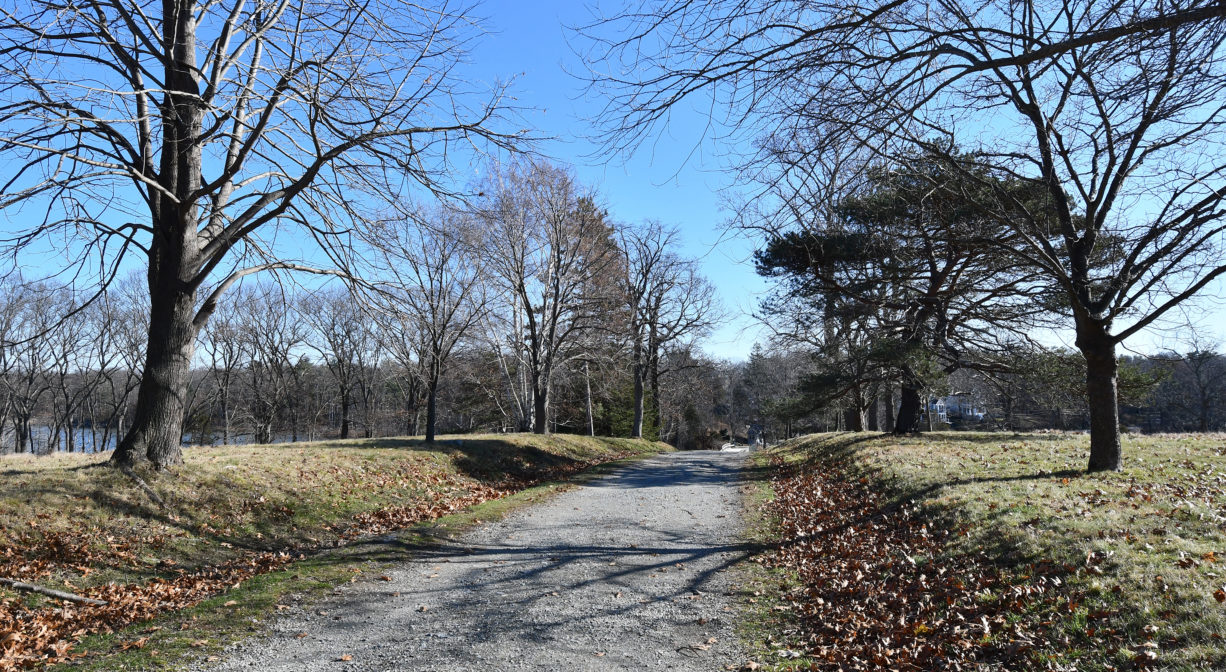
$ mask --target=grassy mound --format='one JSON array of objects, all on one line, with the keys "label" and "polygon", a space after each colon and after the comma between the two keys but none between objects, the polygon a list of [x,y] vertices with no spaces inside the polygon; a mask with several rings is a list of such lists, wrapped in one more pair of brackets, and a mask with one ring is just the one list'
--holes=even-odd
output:
[{"label": "grassy mound", "polygon": [[[376,439],[293,444],[186,449],[185,463],[171,473],[139,473],[166,504],[164,509],[129,477],[104,465],[107,455],[0,456],[0,576],[108,602],[106,607],[71,603],[0,586],[0,671],[68,661],[101,669],[114,669],[121,664],[109,657],[116,649],[139,652],[132,667],[146,669],[173,658],[184,649],[199,649],[203,656],[236,635],[227,624],[263,618],[286,593],[326,589],[361,572],[363,563],[393,558],[395,552],[366,543],[372,538],[441,518],[459,525],[480,515],[491,516],[512,500],[537,497],[527,488],[569,477],[597,464],[660,452],[666,445],[639,441],[559,435],[444,436],[432,445],[413,439]],[[116,630],[170,612],[183,614],[182,635],[168,639],[161,624],[143,632]]]},{"label": "grassy mound", "polygon": [[[855,433],[820,435],[787,442],[759,456],[760,475],[773,480],[765,513],[777,549],[763,560],[774,572],[756,579],[773,608],[760,614],[770,622],[756,635],[760,652],[782,665],[848,670],[849,662],[835,659],[857,646],[869,668],[910,660],[899,669],[926,669],[917,661],[943,657],[949,664],[992,665],[1009,669],[1226,669],[1226,454],[1226,435],[1127,437],[1124,473],[1084,474],[1089,439],[1083,435],[937,433],[914,439]],[[847,601],[860,601],[853,614],[844,613]]]}]

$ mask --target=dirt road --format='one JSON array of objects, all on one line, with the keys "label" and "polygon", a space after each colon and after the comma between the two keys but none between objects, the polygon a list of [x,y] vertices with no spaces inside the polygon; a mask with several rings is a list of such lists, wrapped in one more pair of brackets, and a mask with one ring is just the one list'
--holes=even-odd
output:
[{"label": "dirt road", "polygon": [[661,455],[477,529],[452,544],[437,548],[388,573],[392,580],[353,584],[326,601],[286,616],[275,625],[271,635],[239,645],[215,670],[481,671],[520,670],[717,670],[744,660],[736,643],[729,568],[748,553],[740,540],[738,473],[745,454],[701,452]]}]

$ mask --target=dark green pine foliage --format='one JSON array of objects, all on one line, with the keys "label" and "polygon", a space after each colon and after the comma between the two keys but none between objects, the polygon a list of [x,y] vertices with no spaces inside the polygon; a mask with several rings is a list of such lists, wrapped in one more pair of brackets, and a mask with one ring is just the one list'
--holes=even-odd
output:
[{"label": "dark green pine foliage", "polygon": [[1021,188],[978,170],[948,172],[938,161],[919,158],[900,166],[868,170],[862,187],[838,200],[825,221],[812,221],[770,238],[754,258],[760,275],[781,279],[780,290],[763,305],[765,311],[788,315],[797,322],[796,333],[819,349],[816,370],[801,386],[815,405],[839,401],[849,412],[847,428],[862,429],[865,411],[885,385],[897,385],[902,391],[894,432],[918,432],[923,392],[933,389],[949,373],[961,367],[990,371],[1003,371],[1008,364],[1001,355],[1052,308],[1051,289],[1038,282],[1031,266],[1014,254],[1013,230],[982,214],[982,203]]}]

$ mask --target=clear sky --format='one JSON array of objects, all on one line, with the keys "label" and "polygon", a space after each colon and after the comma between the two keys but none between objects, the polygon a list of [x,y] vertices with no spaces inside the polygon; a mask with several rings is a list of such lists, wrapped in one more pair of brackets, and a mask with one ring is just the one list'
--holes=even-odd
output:
[{"label": "clear sky", "polygon": [[[487,0],[477,8],[489,33],[473,45],[469,74],[475,83],[514,80],[512,90],[524,112],[524,121],[538,133],[550,137],[540,149],[559,163],[571,165],[584,183],[595,189],[614,220],[636,223],[652,218],[680,230],[686,256],[697,258],[722,299],[729,317],[703,345],[709,355],[739,361],[748,357],[754,342],[766,337],[751,315],[769,285],[754,273],[751,257],[755,242],[726,231],[724,224],[731,214],[720,207],[731,181],[727,159],[748,154],[749,148],[717,140],[708,133],[709,118],[698,109],[676,109],[666,130],[628,157],[598,157],[600,148],[591,138],[596,134],[590,120],[602,109],[603,100],[585,96],[584,65],[570,43],[575,39],[567,27],[590,23],[593,13],[584,3],[571,0]],[[1206,299],[1173,312],[1164,330],[1142,334],[1125,345],[1139,352],[1188,348],[1193,333],[1203,336],[1203,345],[1226,349],[1226,283],[1218,283]],[[30,268],[59,265],[65,251],[54,246],[42,257],[27,255],[22,261]],[[10,230],[28,217],[28,210],[0,213],[0,229]],[[1053,345],[1073,346],[1071,334],[1043,334],[1042,340]]]},{"label": "clear sky", "polygon": [[[521,104],[532,109],[526,119],[541,132],[555,138],[544,145],[546,154],[572,165],[583,181],[598,190],[614,219],[632,222],[653,218],[680,228],[688,256],[701,258],[706,274],[718,288],[731,317],[705,346],[713,356],[739,360],[747,357],[754,342],[765,335],[749,316],[768,285],[752,271],[752,242],[727,233],[722,226],[730,214],[720,208],[720,192],[731,184],[724,159],[748,149],[718,145],[703,132],[708,120],[692,108],[675,113],[666,132],[624,160],[592,159],[599,149],[590,138],[594,133],[589,120],[600,111],[603,101],[584,97],[583,64],[568,42],[575,40],[566,27],[589,23],[593,13],[584,3],[562,0],[487,0],[480,9],[490,33],[472,53],[476,71],[491,78],[516,78],[514,89]],[[1203,338],[1205,345],[1226,345],[1226,283],[1219,282],[1199,301],[1172,312],[1161,329],[1138,335],[1125,344],[1129,350],[1148,353],[1166,349],[1188,350],[1193,332]],[[1074,346],[1071,332],[1042,334],[1040,340],[1051,345]]]},{"label": "clear sky", "polygon": [[720,209],[720,193],[730,182],[728,174],[721,170],[723,151],[709,140],[703,142],[704,117],[691,110],[680,110],[666,133],[627,158],[593,159],[600,148],[589,139],[593,133],[589,119],[599,112],[603,101],[584,98],[583,65],[567,42],[571,37],[566,27],[586,23],[592,15],[583,3],[557,0],[532,1],[490,0],[478,8],[491,32],[476,47],[471,56],[477,72],[492,79],[516,77],[513,89],[520,105],[530,108],[525,118],[539,132],[552,138],[541,147],[545,153],[559,162],[572,165],[583,183],[596,189],[614,220],[636,223],[651,218],[679,228],[687,256],[700,259],[706,275],[717,288],[730,317],[703,346],[710,356],[740,360],[748,357],[752,344],[760,335],[749,314],[768,285],[752,271],[752,242],[732,236],[722,227],[729,214]]}]

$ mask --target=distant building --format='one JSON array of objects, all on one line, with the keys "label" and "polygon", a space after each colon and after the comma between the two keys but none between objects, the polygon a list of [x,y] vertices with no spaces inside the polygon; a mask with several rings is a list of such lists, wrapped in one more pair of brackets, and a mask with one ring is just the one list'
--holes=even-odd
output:
[{"label": "distant building", "polygon": [[975,399],[974,395],[964,392],[949,395],[940,399],[942,405],[945,418],[972,420],[982,420],[986,415],[986,404],[979,400]]}]

